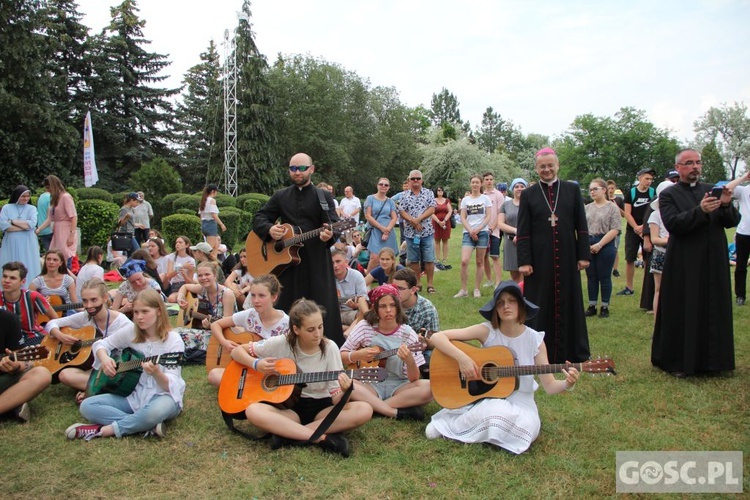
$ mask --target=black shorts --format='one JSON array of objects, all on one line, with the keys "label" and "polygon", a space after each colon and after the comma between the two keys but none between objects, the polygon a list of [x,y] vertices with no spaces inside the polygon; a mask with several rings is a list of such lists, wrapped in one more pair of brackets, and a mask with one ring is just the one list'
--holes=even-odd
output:
[{"label": "black shorts", "polygon": [[332,399],[331,397],[319,399],[307,398],[301,397],[297,403],[292,409],[299,417],[301,425],[306,425],[311,422],[315,421],[317,415],[322,411],[329,407],[333,406]]},{"label": "black shorts", "polygon": [[490,240],[488,252],[489,256],[495,258],[499,258],[500,255],[501,237],[495,236],[490,233]]},{"label": "black shorts", "polygon": [[631,263],[635,262],[637,260],[637,256],[639,249],[643,242],[643,239],[639,236],[628,226],[628,229],[626,229],[625,238],[625,258],[626,262]]},{"label": "black shorts", "polygon": [[19,382],[22,377],[24,373],[22,370],[17,372],[11,373],[4,372],[0,374],[0,394],[1,394],[14,385]]}]

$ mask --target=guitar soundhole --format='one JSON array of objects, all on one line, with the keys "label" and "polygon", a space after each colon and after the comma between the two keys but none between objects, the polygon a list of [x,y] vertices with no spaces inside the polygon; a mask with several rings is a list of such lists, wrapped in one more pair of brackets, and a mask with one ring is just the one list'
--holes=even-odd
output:
[{"label": "guitar soundhole", "polygon": [[498,364],[492,363],[486,363],[481,367],[480,372],[480,376],[485,383],[495,384],[498,378],[499,378],[496,369]]},{"label": "guitar soundhole", "polygon": [[264,378],[263,385],[266,390],[270,391],[275,390],[278,386],[279,376],[274,374],[275,375],[270,375]]}]

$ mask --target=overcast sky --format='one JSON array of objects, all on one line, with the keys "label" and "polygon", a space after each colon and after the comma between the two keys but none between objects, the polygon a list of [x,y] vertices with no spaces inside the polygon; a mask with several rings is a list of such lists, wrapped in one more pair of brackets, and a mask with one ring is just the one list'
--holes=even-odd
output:
[{"label": "overcast sky", "polygon": [[[577,116],[586,113],[610,117],[625,105],[645,110],[650,120],[684,142],[693,138],[693,122],[711,106],[738,101],[750,102],[750,0],[661,1],[657,0],[544,1],[344,0],[255,0],[252,4],[252,22],[258,48],[272,63],[277,54],[308,54],[338,64],[377,85],[396,87],[405,105],[429,107],[431,96],[445,87],[459,98],[461,117],[476,127],[488,105],[525,132],[560,136]],[[234,29],[242,0],[137,0],[141,18],[146,21],[144,36],[153,42],[148,50],[168,55],[171,61],[169,86],[179,86],[187,69],[198,63],[212,38],[221,50],[225,29]],[[110,20],[109,7],[122,3],[118,0],[77,0],[84,24],[97,34]]]}]

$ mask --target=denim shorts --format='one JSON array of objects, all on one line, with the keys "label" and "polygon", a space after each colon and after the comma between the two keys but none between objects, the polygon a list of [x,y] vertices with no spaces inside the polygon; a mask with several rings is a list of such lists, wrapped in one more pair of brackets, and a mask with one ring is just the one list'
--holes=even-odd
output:
[{"label": "denim shorts", "polygon": [[472,240],[468,232],[463,232],[462,247],[469,247],[481,249],[486,249],[489,245],[489,231],[480,231],[477,236],[478,236],[477,241]]},{"label": "denim shorts", "polygon": [[416,263],[420,262],[431,263],[435,261],[434,246],[434,235],[429,235],[431,236],[422,237],[419,246],[415,246],[413,238],[406,238],[407,244],[407,259],[409,263]]},{"label": "denim shorts", "polygon": [[386,400],[392,397],[396,390],[405,384],[409,383],[409,379],[398,378],[390,373],[385,381],[371,384],[372,388],[376,391],[381,400]]},{"label": "denim shorts", "polygon": [[497,236],[490,234],[489,237],[489,253],[488,251],[490,257],[499,258],[500,254],[501,238]]},{"label": "denim shorts", "polygon": [[207,220],[203,219],[201,222],[201,226],[202,234],[206,236],[218,236],[218,226],[217,222],[213,219]]}]

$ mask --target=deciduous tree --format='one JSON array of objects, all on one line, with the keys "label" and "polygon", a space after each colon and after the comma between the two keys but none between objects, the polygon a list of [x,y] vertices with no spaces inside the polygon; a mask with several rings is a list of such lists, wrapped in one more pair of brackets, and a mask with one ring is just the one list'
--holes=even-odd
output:
[{"label": "deciduous tree", "polygon": [[701,144],[707,144],[714,141],[718,151],[723,159],[733,180],[736,176],[738,168],[750,158],[750,117],[747,113],[747,106],[742,102],[736,102],[732,105],[722,104],[719,108],[713,107],[708,110],[703,117],[695,121],[694,126],[697,141]]}]

